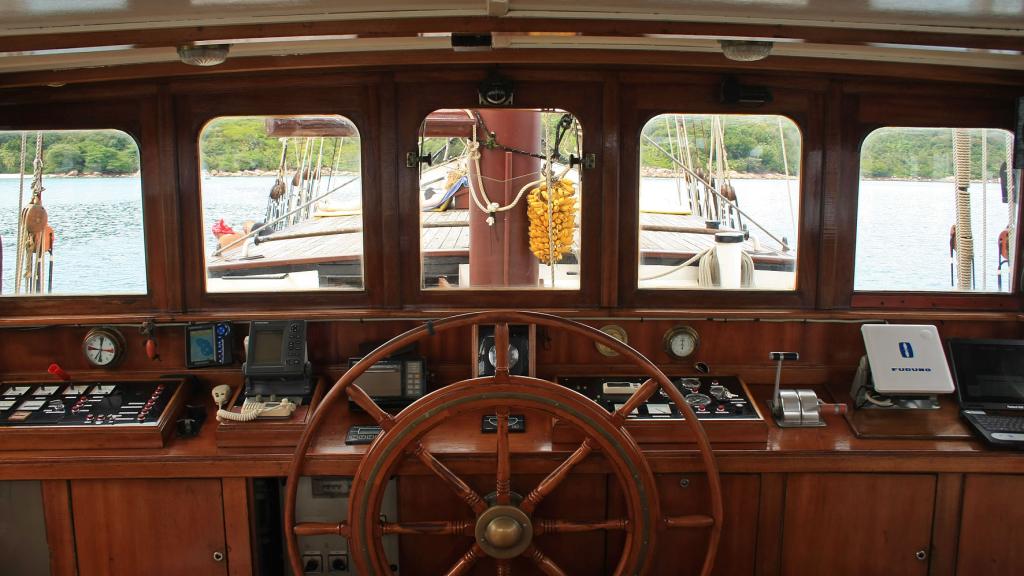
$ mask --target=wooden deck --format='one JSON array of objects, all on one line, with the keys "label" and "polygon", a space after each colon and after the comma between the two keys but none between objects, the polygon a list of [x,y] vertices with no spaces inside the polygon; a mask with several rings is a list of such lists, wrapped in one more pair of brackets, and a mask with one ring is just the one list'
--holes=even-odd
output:
[{"label": "wooden deck", "polygon": [[[287,266],[300,267],[332,262],[352,261],[362,256],[361,215],[350,215],[315,219],[291,226],[286,230],[262,238],[259,244],[250,247],[246,259],[240,246],[208,260],[208,272],[219,274],[234,271],[267,269]],[[714,242],[714,230],[707,230],[699,217],[688,215],[656,214],[643,213],[640,219],[644,230],[640,248],[645,262],[653,259],[676,260],[689,257],[710,247]],[[457,256],[469,253],[469,213],[465,210],[450,210],[445,212],[424,212],[423,217],[422,247],[427,257]],[[795,259],[793,252],[783,252],[770,247],[777,243],[762,237],[759,250],[755,251],[753,241],[744,242],[744,250],[751,254],[755,263],[789,266]]]}]

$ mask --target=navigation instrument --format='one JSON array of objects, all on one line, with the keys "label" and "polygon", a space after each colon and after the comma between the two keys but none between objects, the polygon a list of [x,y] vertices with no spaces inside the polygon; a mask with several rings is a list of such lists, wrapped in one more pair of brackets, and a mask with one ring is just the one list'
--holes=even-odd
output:
[{"label": "navigation instrument", "polygon": [[123,357],[126,346],[124,338],[117,329],[105,327],[98,327],[89,331],[83,340],[82,348],[87,361],[94,367],[109,368],[118,364]]}]

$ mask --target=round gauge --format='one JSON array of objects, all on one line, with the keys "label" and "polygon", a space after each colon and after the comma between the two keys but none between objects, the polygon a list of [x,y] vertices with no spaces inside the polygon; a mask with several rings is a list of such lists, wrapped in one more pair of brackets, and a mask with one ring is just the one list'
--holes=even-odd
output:
[{"label": "round gauge", "polygon": [[664,347],[666,352],[675,359],[680,360],[684,359],[692,355],[696,350],[699,344],[699,336],[695,329],[688,326],[679,326],[670,330],[665,334],[664,341]]},{"label": "round gauge", "polygon": [[711,398],[705,394],[699,393],[692,393],[685,396],[686,402],[692,406],[705,406],[711,403]]},{"label": "round gauge", "polygon": [[[510,370],[517,365],[519,358],[519,349],[510,343],[508,347],[508,362]],[[493,345],[489,347],[488,354],[488,360],[491,366],[496,366],[496,346]]]},{"label": "round gauge", "polygon": [[[628,335],[625,329],[618,325],[607,325],[600,328],[599,330],[621,342],[628,343]],[[595,346],[600,353],[605,356],[612,357],[616,356],[619,354],[603,344],[595,342]]]},{"label": "round gauge", "polygon": [[89,363],[97,367],[111,367],[121,360],[125,349],[125,341],[120,332],[112,328],[94,328],[87,333],[83,341],[83,351]]}]

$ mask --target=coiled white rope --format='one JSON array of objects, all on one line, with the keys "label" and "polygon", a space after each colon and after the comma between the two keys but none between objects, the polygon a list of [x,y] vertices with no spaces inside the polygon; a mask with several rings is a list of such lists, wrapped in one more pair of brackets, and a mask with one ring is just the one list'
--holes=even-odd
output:
[{"label": "coiled white rope", "polygon": [[[714,247],[707,251],[700,259],[698,267],[698,286],[705,287],[717,287],[721,285],[719,268],[716,249]],[[741,254],[741,287],[748,288],[753,286],[754,264],[751,256],[744,251]]]},{"label": "coiled white rope", "polygon": [[973,243],[969,190],[970,178],[970,136],[966,129],[953,129],[953,137],[955,168],[955,195],[956,225],[955,244],[957,260],[957,288],[961,290],[970,290],[972,277]]},{"label": "coiled white rope", "polygon": [[1014,143],[1012,134],[1007,132],[1005,136],[1007,186],[1008,232],[1008,250],[1007,259],[1009,262],[1009,269],[1013,271],[1014,254],[1016,242],[1017,206],[1015,172],[1013,164],[1013,151]]}]

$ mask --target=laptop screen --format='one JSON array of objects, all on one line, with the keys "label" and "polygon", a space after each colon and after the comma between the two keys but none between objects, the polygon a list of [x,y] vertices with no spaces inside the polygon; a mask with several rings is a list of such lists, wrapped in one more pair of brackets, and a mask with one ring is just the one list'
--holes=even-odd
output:
[{"label": "laptop screen", "polygon": [[960,401],[963,406],[996,409],[1017,409],[1024,410],[1024,340],[950,340],[950,348]]}]

